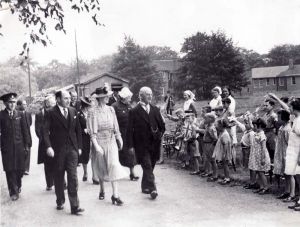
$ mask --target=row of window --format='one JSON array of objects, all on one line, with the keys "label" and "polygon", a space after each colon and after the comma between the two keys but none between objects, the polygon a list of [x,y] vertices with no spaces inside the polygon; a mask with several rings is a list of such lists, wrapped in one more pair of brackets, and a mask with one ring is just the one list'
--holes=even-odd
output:
[{"label": "row of window", "polygon": [[[276,78],[268,78],[266,79],[255,79],[253,85],[254,83],[254,88],[255,88],[259,87],[260,88],[264,86],[264,84],[267,86],[273,85],[274,87],[276,84]],[[279,86],[284,86],[285,84],[285,78],[279,78]],[[290,81],[291,85],[296,85],[296,77],[292,76],[294,77],[290,77],[291,80]]]}]

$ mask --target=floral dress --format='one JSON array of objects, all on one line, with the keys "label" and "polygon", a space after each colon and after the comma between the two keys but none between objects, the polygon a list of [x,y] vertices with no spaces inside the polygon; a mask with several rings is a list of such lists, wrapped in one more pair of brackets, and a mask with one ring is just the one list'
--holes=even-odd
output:
[{"label": "floral dress", "polygon": [[274,174],[281,175],[283,175],[284,174],[285,166],[286,152],[288,144],[289,137],[289,133],[291,130],[290,122],[289,124],[283,125],[279,128],[276,142],[276,146],[274,158],[274,171],[273,169]]},{"label": "floral dress", "polygon": [[90,131],[92,140],[94,137],[103,151],[103,155],[99,152],[95,152],[95,165],[94,167],[95,173],[101,180],[108,181],[115,181],[127,177],[128,173],[127,175],[125,168],[121,166],[119,160],[118,147],[115,139],[122,140],[115,112],[113,107],[107,106],[102,107],[96,106],[88,114],[88,127]]},{"label": "floral dress", "polygon": [[298,158],[300,151],[300,116],[299,116],[294,119],[292,129],[289,135],[288,146],[286,152],[286,157],[285,174],[289,175],[293,175],[300,174],[300,167],[298,164]]},{"label": "floral dress", "polygon": [[[250,153],[249,162],[249,169],[255,171],[262,171],[266,172],[270,170],[271,163],[270,161],[270,157],[267,149],[263,149],[262,143],[267,139],[263,131],[261,131],[256,133],[255,133]],[[262,161],[264,161],[264,165],[262,165]],[[264,157],[263,155],[264,153]]]}]

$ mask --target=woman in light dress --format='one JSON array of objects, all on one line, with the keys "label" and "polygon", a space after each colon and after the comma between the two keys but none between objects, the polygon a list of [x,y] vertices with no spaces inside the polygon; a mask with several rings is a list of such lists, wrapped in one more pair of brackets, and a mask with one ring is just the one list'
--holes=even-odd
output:
[{"label": "woman in light dress", "polygon": [[193,92],[189,90],[185,90],[187,91],[184,91],[183,95],[185,102],[184,100],[184,104],[183,108],[184,112],[190,112],[194,113],[196,118],[197,118],[197,113],[194,101],[195,101],[195,96]]},{"label": "woman in light dress", "polygon": [[97,105],[89,112],[88,119],[88,125],[91,135],[91,140],[95,150],[95,173],[98,177],[100,181],[100,188],[99,199],[102,200],[105,198],[104,181],[108,181],[111,182],[113,193],[111,199],[113,204],[120,205],[124,202],[120,199],[118,191],[118,185],[117,181],[126,177],[127,175],[126,170],[120,165],[119,159],[118,150],[122,149],[123,143],[119,129],[119,127],[114,108],[106,105],[112,92],[108,91],[107,87],[102,87],[96,89],[93,96],[97,101]]},{"label": "woman in light dress", "polygon": [[222,107],[222,98],[221,96],[222,92],[221,88],[217,86],[218,87],[214,87],[211,92],[213,97],[213,98],[209,103],[209,105],[211,108],[213,110],[218,107]]}]

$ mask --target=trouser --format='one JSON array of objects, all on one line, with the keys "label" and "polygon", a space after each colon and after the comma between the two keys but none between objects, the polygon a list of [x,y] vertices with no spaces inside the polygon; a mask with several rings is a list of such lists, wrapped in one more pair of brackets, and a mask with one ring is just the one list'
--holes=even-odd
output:
[{"label": "trouser", "polygon": [[25,158],[25,172],[29,172],[30,167],[30,163],[31,149],[30,150],[29,148],[28,153]]},{"label": "trouser", "polygon": [[53,186],[54,184],[54,167],[52,163],[50,163],[44,162],[44,166],[45,178],[47,187],[49,187],[49,188]]},{"label": "trouser", "polygon": [[55,170],[54,175],[55,192],[57,198],[56,202],[58,206],[64,204],[65,200],[64,189],[64,178],[65,170],[67,173],[67,185],[68,195],[70,203],[71,209],[75,209],[79,207],[79,201],[77,192],[78,190],[77,166],[78,162],[78,153],[74,150],[68,150],[64,155],[64,169],[59,169]]},{"label": "trouser", "polygon": [[154,173],[153,173],[156,162],[155,158],[151,155],[149,151],[146,151],[144,156],[141,161],[141,166],[143,170],[143,175],[141,185],[142,190],[148,189],[151,191],[156,190],[155,179]]},{"label": "trouser", "polygon": [[10,196],[14,195],[18,195],[19,193],[19,189],[21,189],[22,185],[22,179],[24,171],[22,170],[14,170],[10,171],[6,171],[6,176],[9,193]]},{"label": "trouser", "polygon": [[167,114],[173,115],[172,114],[172,109],[171,108],[167,108]]}]

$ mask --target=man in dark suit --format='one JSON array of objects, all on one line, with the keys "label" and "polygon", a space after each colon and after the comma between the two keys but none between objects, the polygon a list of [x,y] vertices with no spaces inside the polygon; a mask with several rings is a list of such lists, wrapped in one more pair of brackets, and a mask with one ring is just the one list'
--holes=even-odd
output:
[{"label": "man in dark suit", "polygon": [[78,99],[78,95],[76,91],[70,91],[69,93],[71,97],[71,99],[70,106],[76,109],[77,112],[79,112],[81,107],[81,103]]},{"label": "man in dark suit", "polygon": [[129,111],[129,119],[127,135],[128,135],[128,146],[130,152],[135,152],[138,164],[141,164],[143,171],[142,183],[141,184],[142,192],[146,194],[150,194],[152,199],[155,199],[158,195],[155,183],[155,178],[153,173],[156,162],[159,160],[161,139],[163,134],[165,130],[165,125],[160,112],[158,108],[151,104],[152,96],[152,90],[148,87],[141,87],[139,94],[140,101],[137,106]]},{"label": "man in dark suit", "polygon": [[78,188],[77,168],[78,160],[78,156],[81,155],[82,142],[81,129],[77,115],[77,111],[73,108],[69,107],[70,101],[70,94],[66,91],[59,91],[55,94],[57,105],[48,111],[45,116],[43,132],[43,137],[46,149],[47,149],[47,155],[54,158],[54,177],[55,191],[57,199],[56,201],[57,205],[57,210],[62,210],[65,201],[64,190],[64,178],[65,170],[67,173],[67,179],[68,195],[71,207],[71,214],[78,215],[85,210],[79,207],[79,201],[77,192]]},{"label": "man in dark suit", "polygon": [[54,185],[54,159],[50,157],[46,154],[46,149],[45,144],[43,138],[43,134],[44,120],[46,112],[50,109],[55,106],[56,102],[55,101],[55,97],[52,95],[50,95],[45,98],[44,102],[44,106],[39,113],[36,114],[35,119],[35,130],[36,134],[39,139],[38,154],[38,164],[44,163],[44,168],[46,183],[46,190],[48,191],[52,190],[52,186]]},{"label": "man in dark suit", "polygon": [[28,154],[26,155],[25,164],[25,170],[24,175],[28,175],[29,173],[30,166],[30,162],[31,150],[30,152],[32,145],[32,140],[30,128],[32,124],[32,118],[31,113],[30,113],[26,111],[27,107],[27,103],[25,99],[19,99],[17,102],[17,110],[23,113],[25,117],[26,124],[29,136],[30,136],[30,140]]},{"label": "man in dark suit", "polygon": [[3,167],[6,174],[7,183],[10,196],[13,201],[17,200],[21,191],[22,179],[25,167],[25,158],[28,152],[29,148],[30,140],[24,115],[16,110],[16,101],[17,93],[9,93],[0,97],[0,98],[4,103],[6,108],[0,112],[0,132],[1,136],[0,139]]}]

